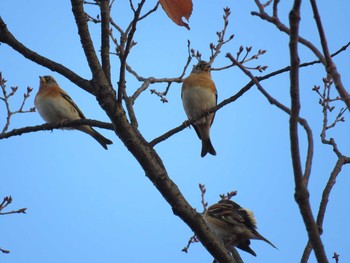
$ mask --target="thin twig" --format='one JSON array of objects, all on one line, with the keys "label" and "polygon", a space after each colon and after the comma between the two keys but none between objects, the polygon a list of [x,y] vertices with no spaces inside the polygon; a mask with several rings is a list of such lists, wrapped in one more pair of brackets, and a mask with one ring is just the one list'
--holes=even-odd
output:
[{"label": "thin twig", "polygon": [[[126,61],[133,43],[133,38],[136,31],[136,26],[139,19],[142,8],[146,0],[142,0],[138,5],[138,7],[135,11],[131,0],[131,6],[134,11],[134,17],[127,30],[126,29],[127,36],[125,44],[125,49],[124,47],[119,57],[120,59],[120,70],[118,86],[118,102],[121,103],[123,96],[124,91],[126,88],[125,69],[126,71]],[[123,43],[120,44],[123,45]]]},{"label": "thin twig", "polygon": [[28,126],[23,128],[15,129],[12,130],[8,132],[0,134],[0,140],[9,138],[13,136],[18,136],[27,133],[41,131],[57,129],[60,129],[68,127],[72,127],[85,124],[88,125],[101,128],[110,130],[114,130],[113,125],[110,123],[87,119],[81,119],[79,120],[69,121],[62,123],[62,122],[50,124],[45,124],[34,126]]},{"label": "thin twig", "polygon": [[[304,45],[311,50],[322,63],[325,67],[326,71],[330,74],[335,81],[336,88],[339,94],[343,99],[349,110],[350,108],[350,97],[343,85],[339,74],[335,65],[331,59],[329,55],[328,49],[323,28],[315,0],[310,0],[313,8],[314,15],[317,25],[320,36],[322,46],[324,55],[318,50],[316,46],[309,41],[299,35],[297,41]],[[289,28],[280,21],[278,17],[273,16],[269,16],[265,11],[263,6],[259,0],[254,0],[257,6],[258,6],[259,12],[252,11],[251,13],[253,16],[257,16],[275,25],[280,31],[284,32],[289,35],[291,32]]]},{"label": "thin twig", "polygon": [[212,64],[221,51],[222,46],[227,43],[233,39],[234,35],[229,36],[229,37],[226,41],[225,38],[227,29],[229,22],[229,17],[231,13],[230,9],[227,7],[225,8],[224,9],[224,14],[223,16],[224,24],[223,28],[221,32],[217,32],[218,38],[218,43],[219,44],[215,45],[212,43],[210,44],[210,48],[212,52],[212,54],[210,57],[209,64]]},{"label": "thin twig", "polygon": [[[6,207],[12,203],[13,199],[11,196],[5,196],[3,200],[0,205],[0,215],[19,214],[17,213],[25,214],[27,209],[28,208],[23,208],[16,210],[14,210],[6,212],[2,212]],[[0,248],[0,252],[5,253],[5,254],[10,253],[10,251],[5,249]]]},{"label": "thin twig", "polygon": [[[333,138],[327,139],[326,134],[327,130],[334,127],[341,117],[346,110],[347,109],[341,109],[333,123],[329,125],[328,122],[328,112],[330,112],[335,108],[330,106],[330,102],[337,100],[335,99],[330,99],[330,90],[332,86],[332,79],[328,76],[325,78],[323,78],[324,86],[322,94],[319,90],[321,87],[314,87],[313,89],[320,97],[320,104],[322,105],[323,119],[322,129],[320,137],[323,144],[331,145],[335,154],[337,155],[338,159],[331,173],[323,192],[320,204],[316,221],[319,231],[322,235],[323,229],[323,221],[325,216],[326,210],[329,200],[330,194],[336,182],[336,180],[341,171],[343,165],[350,163],[350,158],[345,156],[340,152],[334,139]],[[303,263],[307,263],[313,248],[309,240],[305,246],[301,261]]]},{"label": "thin twig", "polygon": [[191,237],[190,238],[187,244],[182,250],[183,252],[188,253],[188,251],[192,243],[196,243],[199,242],[199,241],[196,235],[194,235]]},{"label": "thin twig", "polygon": [[135,102],[138,96],[150,86],[150,84],[159,83],[167,83],[167,87],[166,87],[165,91],[161,92],[155,90],[155,89],[151,90],[151,93],[155,94],[160,97],[162,102],[167,102],[167,101],[166,97],[165,97],[170,89],[172,83],[176,82],[177,83],[181,83],[188,67],[191,61],[190,46],[190,41],[188,41],[188,46],[189,54],[187,58],[187,60],[179,77],[173,78],[160,78],[150,77],[146,78],[141,76],[135,71],[126,63],[126,67],[127,71],[133,75],[138,81],[143,82],[143,84],[136,90],[132,96],[132,101]]},{"label": "thin twig", "polygon": [[[268,15],[265,11],[263,6],[260,2],[259,0],[254,0],[257,6],[258,6],[259,12],[251,11],[251,15],[260,17],[261,19],[265,20],[274,25],[281,31],[289,35],[290,35],[290,29],[284,24],[280,21],[278,17],[273,17]],[[299,35],[298,37],[298,41],[302,44],[309,48],[324,65],[325,63],[325,59],[321,52],[309,41]]]},{"label": "thin twig", "polygon": [[[262,86],[259,82],[262,78],[257,78],[253,76],[251,72],[248,70],[229,53],[225,56],[230,59],[232,63],[238,66],[251,80],[257,87],[260,92],[264,95],[271,104],[276,106],[280,109],[286,113],[290,115],[291,114],[291,110],[286,106],[281,103],[270,95]],[[308,143],[308,148],[306,161],[305,168],[304,179],[307,185],[307,182],[311,172],[312,161],[313,157],[313,147],[314,149],[313,136],[312,131],[307,122],[304,118],[298,117],[298,121],[300,125],[304,128],[307,135]]]},{"label": "thin twig", "polygon": [[144,15],[140,16],[139,21],[145,18],[157,10],[159,6],[159,1],[157,1],[156,5],[150,10],[146,13]]},{"label": "thin twig", "polygon": [[203,215],[207,209],[208,204],[205,200],[205,197],[206,189],[204,184],[199,184],[199,186],[201,193],[201,203],[203,207]]},{"label": "thin twig", "polygon": [[350,98],[349,94],[344,87],[336,66],[331,57],[329,51],[326,37],[318,9],[317,4],[315,0],[310,0],[310,1],[312,8],[318,31],[326,64],[325,63],[325,68],[327,72],[327,73],[331,75],[334,82],[336,88],[339,94],[343,100],[349,111],[350,109]]},{"label": "thin twig", "polygon": [[[343,165],[350,162],[350,158],[340,157],[337,161],[329,178],[325,188],[324,188],[320,204],[316,221],[320,234],[322,234],[323,230],[323,222],[325,215],[327,206],[329,201],[329,197],[333,187],[335,185],[337,177],[340,173]],[[310,255],[312,251],[312,246],[310,242],[311,241],[308,241],[304,249],[304,251],[300,262],[303,263],[307,263]]]},{"label": "thin twig", "polygon": [[22,102],[18,110],[12,111],[10,106],[9,99],[13,96],[15,95],[18,90],[18,87],[11,87],[11,91],[8,95],[6,89],[6,80],[2,77],[2,73],[0,71],[0,86],[4,97],[0,97],[1,100],[4,101],[7,113],[6,122],[3,129],[2,130],[1,134],[5,133],[8,129],[10,125],[11,119],[14,115],[21,113],[25,113],[34,112],[35,108],[33,107],[28,110],[23,110],[24,107],[27,100],[30,96],[33,89],[29,87],[27,87],[27,91],[28,92],[24,93]]}]

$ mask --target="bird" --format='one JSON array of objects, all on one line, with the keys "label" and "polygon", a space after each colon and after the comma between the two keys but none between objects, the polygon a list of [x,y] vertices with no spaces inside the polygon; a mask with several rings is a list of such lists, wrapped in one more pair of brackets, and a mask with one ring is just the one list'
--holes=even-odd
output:
[{"label": "bird", "polygon": [[204,219],[208,227],[222,240],[226,247],[230,250],[230,247],[234,246],[255,256],[257,255],[250,247],[250,239],[263,240],[273,247],[277,249],[274,245],[257,231],[256,220],[253,214],[253,212],[248,209],[242,207],[233,201],[228,199],[222,199],[217,203],[209,207],[204,213]]},{"label": "bird", "polygon": [[[56,81],[52,76],[39,76],[40,82],[39,90],[36,95],[34,103],[37,110],[46,123],[57,123],[67,121],[77,120],[82,119],[86,119],[84,115],[69,95],[62,89],[60,87]],[[90,126],[88,125],[80,125],[73,128],[64,128],[67,129],[76,129],[88,134],[101,144],[103,148],[107,150],[107,146],[113,143],[112,141],[106,138]]]},{"label": "bird", "polygon": [[210,128],[213,122],[216,113],[209,113],[204,117],[198,120],[198,118],[210,109],[217,105],[217,92],[215,84],[211,77],[210,70],[211,66],[208,62],[201,60],[193,68],[193,69],[188,77],[184,79],[182,86],[181,95],[184,110],[189,120],[196,120],[193,126],[198,136],[202,143],[201,157],[204,157],[208,153],[215,156],[216,152],[210,140]]}]

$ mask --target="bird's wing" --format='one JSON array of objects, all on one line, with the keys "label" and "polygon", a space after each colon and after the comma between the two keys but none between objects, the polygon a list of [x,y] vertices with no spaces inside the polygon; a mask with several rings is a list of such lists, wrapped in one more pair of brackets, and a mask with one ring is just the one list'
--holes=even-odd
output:
[{"label": "bird's wing", "polygon": [[72,106],[75,108],[79,115],[81,119],[86,119],[86,118],[82,112],[72,99],[68,94],[62,91],[60,91],[60,95]]},{"label": "bird's wing", "polygon": [[244,218],[239,211],[240,206],[239,206],[235,203],[224,203],[218,202],[220,203],[215,204],[208,208],[208,214],[213,217],[221,220],[225,222],[229,225],[236,225],[245,226],[245,220]]}]

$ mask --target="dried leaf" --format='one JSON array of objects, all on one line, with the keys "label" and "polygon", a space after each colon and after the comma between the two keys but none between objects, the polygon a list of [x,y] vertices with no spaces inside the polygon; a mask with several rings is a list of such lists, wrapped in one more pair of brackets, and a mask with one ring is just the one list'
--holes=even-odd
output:
[{"label": "dried leaf", "polygon": [[188,21],[191,15],[193,6],[192,1],[193,0],[158,0],[161,5],[163,9],[171,20],[175,23],[180,26],[185,26],[189,31],[190,29],[189,25],[182,20],[182,16],[183,17]]}]

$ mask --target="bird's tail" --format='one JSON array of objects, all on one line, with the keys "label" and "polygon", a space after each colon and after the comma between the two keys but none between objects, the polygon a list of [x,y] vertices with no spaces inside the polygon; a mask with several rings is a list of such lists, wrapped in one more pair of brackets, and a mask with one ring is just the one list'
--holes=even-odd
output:
[{"label": "bird's tail", "polygon": [[93,137],[96,141],[100,143],[103,148],[107,150],[107,145],[109,145],[113,143],[112,141],[106,138],[90,126],[86,125],[81,125],[77,127],[74,128],[88,134]]},{"label": "bird's tail", "polygon": [[112,144],[113,142],[102,135],[96,131],[94,129],[94,134],[92,134],[92,137],[101,144],[103,148],[107,150],[108,149],[107,146],[108,145]]},{"label": "bird's tail", "polygon": [[248,239],[244,241],[237,245],[237,249],[238,248],[249,253],[254,256],[256,256],[256,254],[250,247],[250,240]]},{"label": "bird's tail", "polygon": [[216,152],[211,142],[210,138],[207,139],[209,140],[202,140],[202,146],[201,157],[204,157],[207,153],[211,153],[210,154],[215,156],[216,154]]},{"label": "bird's tail", "polygon": [[276,249],[278,248],[268,240],[255,230],[254,233],[256,237],[256,239],[259,239],[264,241],[269,244]]}]

